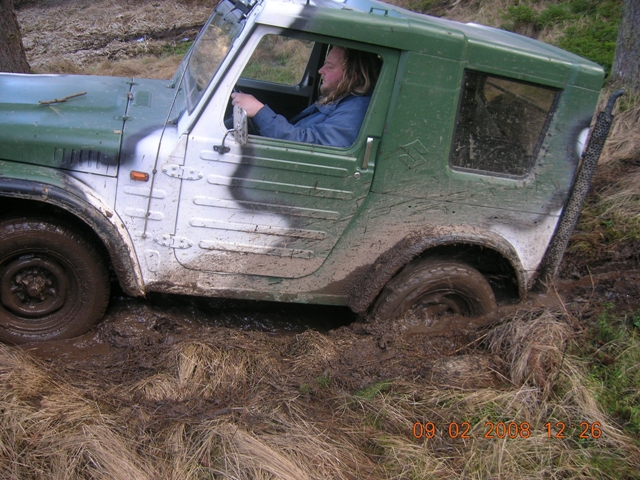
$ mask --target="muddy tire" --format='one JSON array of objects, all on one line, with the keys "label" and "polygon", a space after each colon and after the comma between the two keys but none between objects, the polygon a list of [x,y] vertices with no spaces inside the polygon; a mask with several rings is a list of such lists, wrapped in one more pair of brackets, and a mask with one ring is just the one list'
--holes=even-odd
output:
[{"label": "muddy tire", "polygon": [[48,220],[33,218],[19,218],[0,221],[0,341],[18,344],[35,341],[56,340],[70,338],[86,332],[104,314],[109,298],[109,281],[108,272],[100,255],[82,235],[67,226],[55,224]]},{"label": "muddy tire", "polygon": [[494,294],[486,278],[475,269],[462,262],[438,259],[426,259],[412,263],[399,272],[385,287],[379,297],[372,312],[374,318],[389,320],[401,319],[411,314],[414,318],[433,319],[449,314],[467,317],[492,316],[496,314],[497,306]]}]

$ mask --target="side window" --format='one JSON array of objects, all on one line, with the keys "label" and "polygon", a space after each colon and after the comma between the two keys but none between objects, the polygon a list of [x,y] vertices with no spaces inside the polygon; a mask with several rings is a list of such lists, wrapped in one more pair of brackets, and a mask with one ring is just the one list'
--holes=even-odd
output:
[{"label": "side window", "polygon": [[262,37],[256,49],[253,53],[241,76],[243,78],[287,85],[293,86],[301,83],[313,48],[314,42],[278,35],[270,34]]},{"label": "side window", "polygon": [[450,162],[452,167],[506,175],[524,176],[532,168],[555,106],[558,90],[547,87],[467,70],[465,74]]},{"label": "side window", "polygon": [[[259,136],[300,143],[346,148],[354,144],[364,122],[382,66],[382,57],[374,52],[314,41],[312,36],[298,31],[276,32],[255,32],[261,37],[248,44],[247,48],[253,48],[235,86],[238,102],[254,107],[256,100],[266,106],[252,112],[249,131],[251,138]],[[231,112],[227,111],[225,118],[229,118]]]}]

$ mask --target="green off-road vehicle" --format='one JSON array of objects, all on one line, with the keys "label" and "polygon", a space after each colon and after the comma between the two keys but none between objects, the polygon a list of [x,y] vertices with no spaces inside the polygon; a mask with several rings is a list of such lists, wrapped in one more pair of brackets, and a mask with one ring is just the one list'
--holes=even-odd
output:
[{"label": "green off-road vehicle", "polygon": [[[576,182],[584,143],[603,81],[602,67],[555,47],[497,29],[437,19],[370,0],[221,0],[171,81],[90,76],[0,74],[0,339],[13,343],[67,338],[86,332],[105,312],[113,280],[129,295],[140,296],[153,292],[349,306],[353,311],[391,320],[408,315],[427,326],[445,312],[465,316],[494,315],[498,303],[522,299],[540,278],[553,274],[563,250],[562,226]],[[345,148],[280,140],[252,134],[245,115],[229,102],[234,89],[251,94],[288,118],[317,101],[320,69],[331,45],[375,53],[381,62],[378,80],[356,142]]]}]

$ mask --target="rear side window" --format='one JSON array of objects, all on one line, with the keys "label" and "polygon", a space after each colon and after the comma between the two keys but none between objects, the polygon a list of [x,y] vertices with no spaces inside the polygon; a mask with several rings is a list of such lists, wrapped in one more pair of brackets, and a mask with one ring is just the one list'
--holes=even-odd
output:
[{"label": "rear side window", "polygon": [[533,165],[555,107],[559,90],[548,87],[504,78],[467,70],[465,74],[450,162],[452,167],[504,175],[522,176],[529,172]]}]

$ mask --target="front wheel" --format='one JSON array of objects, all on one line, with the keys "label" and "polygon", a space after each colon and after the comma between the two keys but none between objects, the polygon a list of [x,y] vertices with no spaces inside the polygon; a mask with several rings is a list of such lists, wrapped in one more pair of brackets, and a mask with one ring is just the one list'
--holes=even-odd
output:
[{"label": "front wheel", "polygon": [[444,315],[457,315],[467,317],[492,316],[496,314],[497,306],[494,294],[486,278],[477,270],[462,262],[452,260],[434,259],[427,259],[414,262],[403,269],[385,287],[374,306],[373,313],[374,318],[386,320],[395,320],[410,317],[430,324]]},{"label": "front wheel", "polygon": [[59,225],[49,220],[32,218],[21,218],[0,221],[0,340],[18,344],[36,341],[67,339],[84,333],[104,314],[109,298],[109,281],[108,272],[100,255],[82,235],[65,225]]}]

